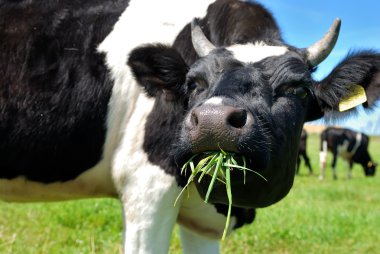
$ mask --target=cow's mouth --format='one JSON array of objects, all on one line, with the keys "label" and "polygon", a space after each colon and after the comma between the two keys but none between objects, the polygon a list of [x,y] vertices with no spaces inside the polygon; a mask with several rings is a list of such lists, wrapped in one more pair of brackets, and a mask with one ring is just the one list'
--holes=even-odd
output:
[{"label": "cow's mouth", "polygon": [[[233,204],[241,206],[241,201],[239,201],[242,197],[240,196],[237,203],[233,201],[232,186],[239,186],[246,184],[248,173],[254,173],[265,181],[267,181],[267,179],[259,173],[248,168],[251,163],[251,159],[247,160],[244,155],[223,151],[221,148],[220,150],[200,153],[194,155],[186,162],[182,168],[182,173],[188,171],[190,175],[186,187],[193,182],[194,182],[199,193],[206,203],[219,203],[228,205],[227,219],[222,239],[226,236]],[[233,173],[240,170],[242,179],[238,180],[237,175]],[[243,196],[243,200],[247,198]]]},{"label": "cow's mouth", "polygon": [[187,159],[182,168],[182,173],[188,177],[189,181],[194,183],[201,197],[208,203],[216,203],[229,205],[231,201],[228,195],[228,188],[232,193],[232,205],[242,207],[260,207],[255,200],[255,193],[259,195],[259,189],[267,188],[267,181],[265,169],[266,164],[262,157],[253,157],[247,154],[219,150],[211,151],[188,155]]}]

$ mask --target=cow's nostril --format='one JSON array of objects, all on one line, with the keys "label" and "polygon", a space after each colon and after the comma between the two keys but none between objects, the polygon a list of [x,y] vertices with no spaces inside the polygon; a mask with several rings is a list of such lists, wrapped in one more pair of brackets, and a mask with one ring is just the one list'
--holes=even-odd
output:
[{"label": "cow's nostril", "polygon": [[247,122],[247,111],[242,109],[238,110],[237,110],[231,113],[230,114],[227,119],[227,123],[231,126],[235,128],[241,128],[245,126]]},{"label": "cow's nostril", "polygon": [[197,126],[199,122],[197,114],[193,111],[191,114],[190,119],[191,124],[193,127]]}]

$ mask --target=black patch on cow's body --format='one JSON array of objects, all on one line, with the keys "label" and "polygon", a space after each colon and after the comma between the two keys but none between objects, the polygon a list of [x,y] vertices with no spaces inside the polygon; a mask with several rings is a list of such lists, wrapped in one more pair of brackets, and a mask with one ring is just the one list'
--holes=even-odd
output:
[{"label": "black patch on cow's body", "polygon": [[0,15],[0,178],[12,179],[18,176],[24,176],[31,180],[43,182],[66,181],[74,178],[97,163],[101,158],[105,138],[107,110],[112,88],[112,82],[108,76],[104,56],[96,52],[97,45],[109,34],[121,13],[126,7],[129,1],[45,1],[7,1],[1,6]]}]

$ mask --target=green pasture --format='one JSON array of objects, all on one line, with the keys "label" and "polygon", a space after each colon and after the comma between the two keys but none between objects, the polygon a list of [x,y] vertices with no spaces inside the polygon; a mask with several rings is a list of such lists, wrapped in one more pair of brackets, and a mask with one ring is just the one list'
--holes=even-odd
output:
[{"label": "green pasture", "polygon": [[[353,170],[353,177],[350,181],[346,179],[346,163],[340,160],[338,164],[338,180],[332,180],[330,166],[326,171],[325,182],[318,181],[319,165],[319,136],[309,134],[308,149],[315,174],[309,177],[307,168],[302,164],[300,170],[300,175],[296,177],[293,189],[285,199],[271,207],[258,210],[255,222],[237,231],[222,243],[222,253],[243,253],[247,254],[256,253],[281,253],[285,254],[302,253],[319,253],[347,254],[356,253],[361,254],[380,253],[380,178],[379,174],[373,178],[365,178],[361,167],[356,164]],[[0,203],[0,253],[45,254],[62,253],[66,254],[75,253],[120,253],[122,237],[121,208],[117,200],[107,199],[86,200],[56,203],[18,204]],[[370,152],[375,162],[380,162],[380,137],[373,137],[370,142]],[[181,253],[180,245],[176,228],[173,236],[170,253]]]}]

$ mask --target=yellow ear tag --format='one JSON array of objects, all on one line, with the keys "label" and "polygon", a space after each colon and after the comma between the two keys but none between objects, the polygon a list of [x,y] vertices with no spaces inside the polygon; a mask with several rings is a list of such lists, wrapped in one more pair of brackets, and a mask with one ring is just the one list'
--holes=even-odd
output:
[{"label": "yellow ear tag", "polygon": [[365,91],[363,87],[358,85],[353,85],[351,91],[349,95],[341,99],[341,100],[339,103],[339,110],[340,112],[348,110],[353,108],[367,101],[367,97]]}]

